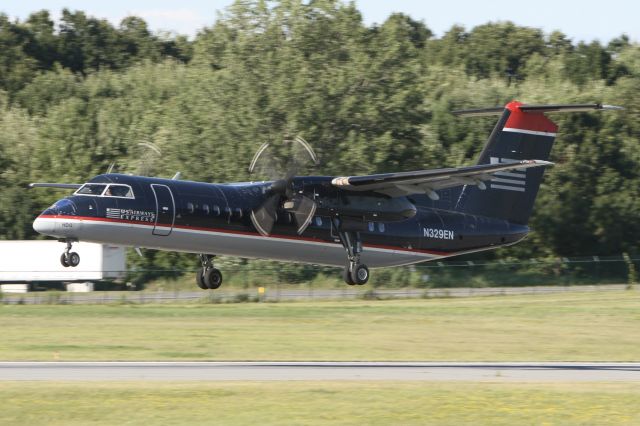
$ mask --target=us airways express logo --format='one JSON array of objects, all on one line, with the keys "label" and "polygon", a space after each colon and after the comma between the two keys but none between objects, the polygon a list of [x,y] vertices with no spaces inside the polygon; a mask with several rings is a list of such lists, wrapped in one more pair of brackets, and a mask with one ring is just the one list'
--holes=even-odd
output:
[{"label": "us airways express logo", "polygon": [[130,209],[106,208],[106,217],[110,219],[117,219],[134,221],[145,222],[155,222],[156,218],[155,212],[135,210]]}]

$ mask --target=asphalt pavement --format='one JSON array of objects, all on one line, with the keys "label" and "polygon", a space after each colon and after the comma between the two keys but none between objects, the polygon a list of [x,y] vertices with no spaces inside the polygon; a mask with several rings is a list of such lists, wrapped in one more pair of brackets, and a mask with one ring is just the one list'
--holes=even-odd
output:
[{"label": "asphalt pavement", "polygon": [[0,362],[0,380],[5,381],[198,381],[320,381],[369,380],[392,381],[457,381],[480,382],[559,382],[640,381],[640,363],[524,362],[502,363],[488,362]]},{"label": "asphalt pavement", "polygon": [[282,287],[276,286],[266,287],[264,293],[259,294],[257,288],[242,290],[232,289],[184,291],[146,291],[112,292],[107,291],[84,293],[65,293],[33,292],[26,294],[3,294],[0,303],[5,304],[89,304],[128,303],[159,303],[196,301],[211,298],[222,300],[233,300],[240,295],[258,298],[263,301],[339,300],[390,298],[406,299],[411,298],[454,298],[507,295],[537,295],[580,292],[594,292],[623,291],[627,285],[609,285],[548,286],[459,288],[444,288],[422,289],[416,288],[380,289],[369,286],[347,286],[337,289],[314,288],[307,286],[300,288]]}]

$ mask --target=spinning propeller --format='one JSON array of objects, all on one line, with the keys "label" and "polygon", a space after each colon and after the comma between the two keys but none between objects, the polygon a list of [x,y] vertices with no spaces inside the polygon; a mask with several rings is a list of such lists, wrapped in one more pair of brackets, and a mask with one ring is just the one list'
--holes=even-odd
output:
[{"label": "spinning propeller", "polygon": [[[293,182],[295,176],[300,168],[310,159],[314,165],[318,164],[317,157],[309,144],[298,136],[288,143],[291,152],[285,153],[289,159],[285,162],[271,155],[269,143],[264,143],[255,154],[248,171],[253,173],[259,170],[274,182],[264,191],[268,196],[262,204],[251,212],[250,217],[253,224],[260,234],[264,236],[270,235],[277,218],[277,211],[281,209],[292,214],[297,226],[297,232],[299,236],[306,230],[312,219],[317,207],[315,201],[304,195],[301,190],[296,194]],[[281,164],[285,164],[283,173]]]},{"label": "spinning propeller", "polygon": [[119,158],[111,162],[106,171],[107,174],[114,173],[125,173],[143,176],[152,176],[156,167],[158,160],[162,158],[162,151],[156,144],[149,142],[139,142],[133,149],[128,156],[128,162]]}]

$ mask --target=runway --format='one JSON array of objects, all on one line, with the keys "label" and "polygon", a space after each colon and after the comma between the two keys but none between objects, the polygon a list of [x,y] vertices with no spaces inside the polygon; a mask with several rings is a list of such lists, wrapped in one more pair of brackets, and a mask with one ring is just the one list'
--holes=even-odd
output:
[{"label": "runway", "polygon": [[481,382],[574,382],[607,381],[640,381],[640,363],[606,363],[550,362],[535,363],[525,362],[499,363],[493,362],[0,362],[0,380],[5,381],[199,381],[334,381],[357,380],[402,381],[458,381]]},{"label": "runway", "polygon": [[[87,293],[62,293],[56,296],[58,304],[88,304],[131,303],[141,304],[156,303],[186,302],[197,301],[207,297],[213,297],[222,300],[232,300],[240,294],[258,297],[263,301],[347,300],[362,299],[366,293],[370,298],[395,299],[430,298],[458,298],[488,296],[540,295],[579,292],[597,292],[622,291],[626,289],[626,284],[602,285],[556,286],[500,287],[429,288],[373,289],[369,287],[357,287],[345,286],[339,289],[308,288],[293,288],[286,286],[267,287],[264,294],[259,294],[257,289],[246,290],[226,289],[211,291],[127,291],[123,292],[107,291],[99,291]],[[42,290],[24,294],[4,293],[0,304],[51,304],[51,294]]]}]

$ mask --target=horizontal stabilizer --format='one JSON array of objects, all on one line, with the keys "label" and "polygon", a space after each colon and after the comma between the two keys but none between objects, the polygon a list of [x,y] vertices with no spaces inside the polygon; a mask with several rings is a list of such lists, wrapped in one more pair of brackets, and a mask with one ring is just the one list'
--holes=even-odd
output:
[{"label": "horizontal stabilizer", "polygon": [[[580,112],[596,110],[620,110],[624,109],[623,107],[610,105],[596,104],[570,104],[548,105],[532,105],[522,104],[517,107],[523,112],[538,112],[542,113],[547,112]],[[458,110],[451,112],[455,115],[460,116],[480,116],[501,115],[504,111],[506,107],[490,107],[488,108]]]},{"label": "horizontal stabilizer", "polygon": [[30,183],[28,188],[46,188],[69,189],[78,189],[83,185],[81,184],[76,184],[56,183]]}]

